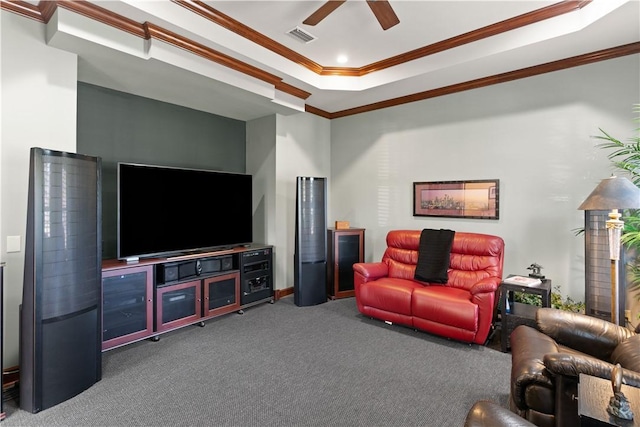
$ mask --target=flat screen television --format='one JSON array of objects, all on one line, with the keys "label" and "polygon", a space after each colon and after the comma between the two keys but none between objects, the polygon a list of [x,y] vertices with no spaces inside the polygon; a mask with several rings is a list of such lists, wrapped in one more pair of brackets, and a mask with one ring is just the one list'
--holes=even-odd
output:
[{"label": "flat screen television", "polygon": [[252,175],[121,162],[117,166],[117,208],[118,220],[117,253],[118,259],[130,259],[161,256],[174,256],[244,245],[252,243]]}]

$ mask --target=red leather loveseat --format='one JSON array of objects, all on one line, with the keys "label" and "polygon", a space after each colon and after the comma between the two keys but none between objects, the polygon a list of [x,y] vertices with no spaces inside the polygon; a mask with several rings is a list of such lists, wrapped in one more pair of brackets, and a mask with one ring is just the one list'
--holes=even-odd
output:
[{"label": "red leather loveseat", "polygon": [[486,341],[492,325],[498,287],[502,279],[504,242],[500,237],[477,233],[455,232],[451,246],[447,283],[439,284],[420,282],[414,278],[418,257],[418,252],[421,234],[421,230],[392,230],[387,235],[387,246],[381,262],[353,264],[355,293],[358,310],[364,315],[461,341],[483,345]]}]

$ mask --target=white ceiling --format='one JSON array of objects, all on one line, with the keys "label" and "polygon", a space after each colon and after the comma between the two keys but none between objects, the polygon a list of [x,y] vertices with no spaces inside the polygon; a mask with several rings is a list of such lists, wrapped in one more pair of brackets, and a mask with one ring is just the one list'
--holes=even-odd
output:
[{"label": "white ceiling", "polygon": [[[57,16],[49,23],[50,45],[78,53],[79,57],[79,80],[241,120],[247,120],[275,113],[289,114],[303,109],[305,104],[331,113],[498,74],[640,41],[640,0],[593,0],[582,9],[447,50],[357,77],[341,75],[320,75],[292,60],[198,15],[177,3],[168,1],[100,1],[92,3],[139,23],[149,22],[281,78],[286,83],[312,94],[303,101],[287,94],[273,94],[273,88],[245,74],[206,60],[180,49],[146,41],[132,40],[122,31],[97,22],[89,23],[77,14],[58,8]],[[401,23],[384,32],[363,0],[349,0],[316,26],[303,25],[302,21],[325,2],[321,1],[207,1],[203,3],[281,45],[324,67],[359,68],[560,2],[539,0],[412,0],[389,0]],[[297,26],[318,38],[306,45],[285,33]],[[339,65],[335,58],[340,54],[348,55],[349,63]]]}]

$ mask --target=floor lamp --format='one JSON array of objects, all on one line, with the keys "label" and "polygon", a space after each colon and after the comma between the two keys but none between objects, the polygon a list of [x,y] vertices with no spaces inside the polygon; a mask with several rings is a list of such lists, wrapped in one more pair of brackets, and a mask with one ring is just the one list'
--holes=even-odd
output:
[{"label": "floor lamp", "polygon": [[611,267],[611,322],[620,325],[620,313],[618,289],[618,282],[621,234],[624,223],[620,218],[621,214],[617,209],[635,209],[640,208],[640,189],[627,178],[612,176],[601,181],[578,209],[583,210],[610,210],[609,218],[606,222],[606,228],[608,232]]}]

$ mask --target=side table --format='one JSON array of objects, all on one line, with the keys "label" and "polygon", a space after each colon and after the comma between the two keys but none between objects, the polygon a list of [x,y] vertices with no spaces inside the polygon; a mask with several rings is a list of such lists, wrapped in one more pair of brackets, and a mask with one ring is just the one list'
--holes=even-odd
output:
[{"label": "side table", "polygon": [[327,285],[327,295],[332,299],[351,297],[355,296],[353,264],[364,261],[364,238],[365,229],[359,228],[338,229],[332,228],[327,229],[327,273],[326,277]]},{"label": "side table", "polygon": [[612,426],[637,427],[640,426],[640,389],[622,384],[621,390],[628,399],[634,414],[634,420],[625,420],[614,417],[607,412],[607,408],[609,400],[613,393],[611,382],[612,381],[584,374],[580,374],[578,388],[578,411],[581,427]]},{"label": "side table", "polygon": [[538,307],[522,303],[514,302],[514,292],[521,292],[527,294],[541,295],[541,307],[550,307],[550,303],[551,287],[552,283],[550,279],[543,279],[541,284],[531,286],[527,286],[516,284],[511,284],[502,282],[500,285],[500,295],[499,306],[501,317],[501,348],[502,352],[507,352],[509,348],[509,336],[515,327],[522,324],[526,324],[536,328],[535,314]]}]

